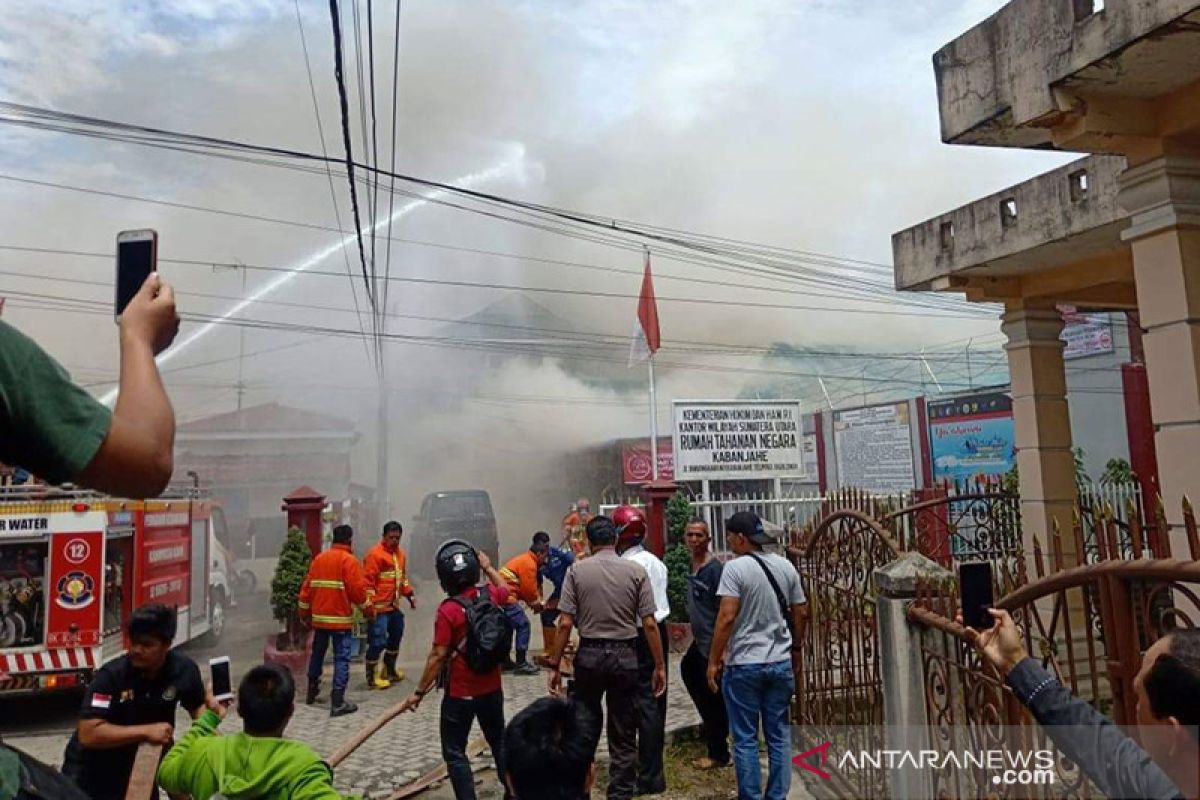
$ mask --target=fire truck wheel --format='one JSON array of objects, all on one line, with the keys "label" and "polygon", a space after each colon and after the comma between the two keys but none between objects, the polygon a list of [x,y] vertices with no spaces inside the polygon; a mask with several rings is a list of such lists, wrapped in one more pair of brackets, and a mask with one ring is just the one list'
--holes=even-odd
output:
[{"label": "fire truck wheel", "polygon": [[220,641],[224,633],[227,621],[227,602],[223,592],[218,589],[213,591],[213,603],[210,612],[210,627],[207,636],[209,643],[214,644]]}]

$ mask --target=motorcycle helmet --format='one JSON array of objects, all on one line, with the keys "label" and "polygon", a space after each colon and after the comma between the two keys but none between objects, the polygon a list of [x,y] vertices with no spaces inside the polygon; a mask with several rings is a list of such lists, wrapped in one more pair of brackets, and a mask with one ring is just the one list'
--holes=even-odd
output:
[{"label": "motorcycle helmet", "polygon": [[435,557],[436,572],[440,585],[447,594],[456,595],[469,587],[477,584],[480,578],[480,566],[477,554],[474,548],[466,542],[457,539],[447,541],[440,546]]},{"label": "motorcycle helmet", "polygon": [[638,508],[628,505],[622,505],[614,510],[610,516],[618,534],[617,545],[617,550],[621,551],[641,543],[647,533],[647,526],[644,513]]}]

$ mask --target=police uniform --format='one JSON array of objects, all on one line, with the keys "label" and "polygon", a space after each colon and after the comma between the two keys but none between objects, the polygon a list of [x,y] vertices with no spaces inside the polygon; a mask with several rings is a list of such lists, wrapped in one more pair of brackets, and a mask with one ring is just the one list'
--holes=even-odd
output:
[{"label": "police uniform", "polygon": [[[80,719],[100,719],[113,725],[130,726],[164,723],[174,726],[177,706],[182,705],[193,717],[204,706],[206,693],[199,669],[192,659],[170,650],[158,675],[148,677],[134,669],[126,655],[99,668],[87,689],[80,714]],[[82,746],[76,730],[65,749],[63,771],[93,800],[124,800],[138,744],[109,749],[87,749]]]},{"label": "police uniform", "polygon": [[589,708],[598,727],[603,719],[601,700],[605,700],[608,716],[607,732],[611,766],[608,793],[609,800],[626,800],[635,794],[637,777],[637,712],[633,702],[638,682],[637,634],[645,617],[653,617],[657,609],[645,568],[633,561],[620,558],[612,548],[606,546],[587,559],[577,561],[567,572],[559,605],[561,611],[572,616],[580,635],[580,645],[574,660],[573,696]]}]

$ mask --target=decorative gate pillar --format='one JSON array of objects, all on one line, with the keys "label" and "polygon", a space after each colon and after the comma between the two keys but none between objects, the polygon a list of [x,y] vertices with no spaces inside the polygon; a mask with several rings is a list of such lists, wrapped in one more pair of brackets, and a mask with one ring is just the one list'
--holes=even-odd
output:
[{"label": "decorative gate pillar", "polygon": [[1121,237],[1132,246],[1140,321],[1145,331],[1143,337],[1163,501],[1170,526],[1171,556],[1189,558],[1181,511],[1184,496],[1200,497],[1200,471],[1197,467],[1200,450],[1200,158],[1164,156],[1128,169],[1122,176],[1119,203],[1131,216],[1131,224]]},{"label": "decorative gate pillar", "polygon": [[664,554],[666,542],[666,503],[678,490],[678,485],[669,480],[658,480],[648,482],[642,486],[641,492],[646,505],[648,530],[645,543],[646,548],[662,559]]},{"label": "decorative gate pillar", "polygon": [[[885,748],[915,752],[930,749],[929,723],[925,692],[929,677],[925,674],[919,630],[906,620],[907,609],[916,597],[919,582],[940,585],[953,579],[952,573],[935,562],[915,552],[907,552],[885,566],[874,570],[873,577],[875,587],[882,687]],[[933,784],[927,770],[903,767],[888,773],[889,795],[896,800],[934,796]]]},{"label": "decorative gate pillar", "polygon": [[[1032,556],[1034,536],[1049,548],[1055,519],[1065,533],[1071,530],[1076,498],[1076,490],[1070,419],[1066,397],[1066,381],[1063,354],[1065,344],[1060,338],[1063,327],[1062,317],[1051,301],[1007,300],[1002,329],[1008,340],[1006,346],[1011,380],[1024,550],[1028,559]],[[1073,537],[1063,536],[1064,567],[1079,563]]]},{"label": "decorative gate pillar", "polygon": [[314,558],[322,549],[322,515],[326,498],[315,490],[306,485],[298,488],[283,498],[282,510],[287,513],[287,527],[297,526],[305,535],[306,541]]}]

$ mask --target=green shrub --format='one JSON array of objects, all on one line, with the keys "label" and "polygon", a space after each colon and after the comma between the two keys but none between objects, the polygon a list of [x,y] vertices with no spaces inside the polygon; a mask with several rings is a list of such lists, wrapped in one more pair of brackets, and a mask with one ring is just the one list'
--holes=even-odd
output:
[{"label": "green shrub", "polygon": [[673,622],[689,622],[687,610],[687,593],[689,589],[689,579],[691,563],[691,556],[685,544],[679,543],[670,547],[665,551],[663,559],[668,571],[668,600],[671,610],[668,621]]},{"label": "green shrub", "polygon": [[273,617],[284,625],[284,633],[280,641],[281,649],[293,648],[300,637],[303,627],[298,614],[298,595],[308,571],[311,560],[311,554],[303,532],[297,526],[292,526],[288,530],[271,583],[271,602]]}]

